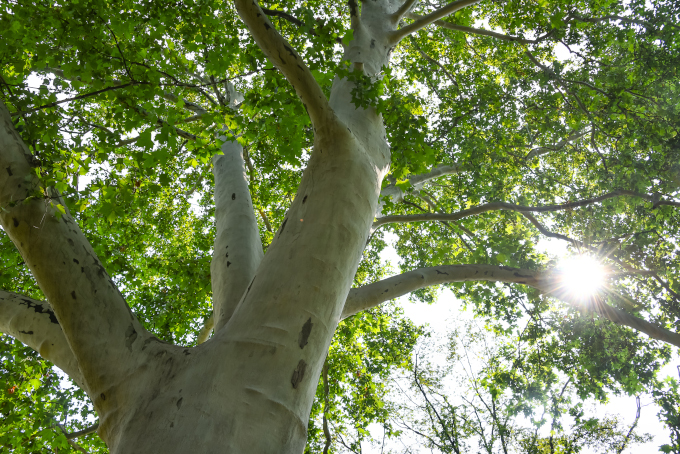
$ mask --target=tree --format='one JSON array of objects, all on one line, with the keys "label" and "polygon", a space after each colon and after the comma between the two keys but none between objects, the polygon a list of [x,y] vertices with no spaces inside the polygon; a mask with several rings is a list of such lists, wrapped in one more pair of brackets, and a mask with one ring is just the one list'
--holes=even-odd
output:
[{"label": "tree", "polygon": [[[334,333],[376,330],[374,320],[392,316],[374,308],[402,294],[431,301],[433,285],[449,285],[497,329],[543,345],[537,361],[572,378],[580,397],[653,388],[667,397],[654,375],[680,341],[677,192],[680,184],[678,6],[675,2],[541,1],[421,3],[381,0],[338,4],[321,0],[261,4],[241,0],[80,2],[6,2],[2,8],[2,126],[0,136],[0,220],[4,231],[0,329],[63,370],[87,394],[99,418],[97,433],[112,452],[302,452],[314,428],[314,398]],[[590,299],[569,292],[557,267],[535,249],[540,237],[557,238],[606,262],[607,285]],[[398,234],[403,274],[380,280],[385,272],[376,261],[387,228]],[[405,362],[418,330],[396,323],[384,333],[401,346],[378,369]],[[30,352],[8,340],[14,368]],[[194,344],[203,319],[214,333],[207,342]],[[522,315],[531,318],[530,330],[519,331]]]}]

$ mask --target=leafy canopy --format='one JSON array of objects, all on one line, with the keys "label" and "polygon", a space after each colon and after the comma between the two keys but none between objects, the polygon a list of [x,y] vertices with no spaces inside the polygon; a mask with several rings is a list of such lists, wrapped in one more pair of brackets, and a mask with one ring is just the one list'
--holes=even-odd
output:
[{"label": "leafy canopy", "polygon": [[[385,182],[407,191],[403,202],[386,200],[384,214],[451,213],[496,200],[534,207],[583,200],[617,191],[628,191],[596,203],[537,214],[533,219],[511,211],[493,211],[452,222],[386,224],[373,236],[356,277],[356,286],[374,281],[386,273],[379,260],[387,230],[396,234],[402,270],[441,264],[494,264],[542,270],[556,265],[536,245],[549,235],[568,242],[573,250],[598,254],[615,274],[597,304],[609,304],[677,332],[680,328],[680,271],[677,240],[680,223],[676,199],[680,185],[679,12],[678,2],[581,0],[481,2],[408,37],[393,50],[390,66],[377,81],[349,72],[342,60],[342,45],[352,40],[347,6],[339,2],[309,1],[262,2],[275,26],[298,51],[327,95],[337,74],[355,78],[354,103],[375,106],[383,115],[392,152],[391,170]],[[5,1],[0,8],[0,68],[2,95],[45,183],[58,189],[139,319],[162,340],[189,345],[210,311],[210,254],[214,235],[210,159],[219,149],[218,133],[225,125],[245,147],[252,195],[265,249],[289,206],[312,148],[313,134],[303,106],[283,76],[266,60],[229,3],[217,0],[149,1]],[[569,378],[580,398],[606,399],[607,393],[655,393],[671,427],[677,427],[677,382],[660,383],[655,372],[670,358],[670,349],[635,332],[561,304],[527,288],[481,283],[450,285],[456,294],[485,319],[499,341],[531,344],[530,352],[506,371],[499,365],[484,378],[487,389],[517,401],[517,412],[550,397],[558,376]],[[327,414],[335,420],[335,434],[353,433],[359,443],[371,422],[388,423],[384,386],[394,369],[412,370],[412,349],[423,332],[389,305],[342,321],[328,357],[329,392],[321,383],[310,423],[310,449],[324,445],[320,410],[328,393]],[[52,422],[59,421],[76,430],[84,424],[70,416],[93,414],[81,393],[64,388],[44,360],[3,336],[0,399],[0,417],[10,430],[0,437],[0,443],[19,453],[67,445]],[[4,235],[0,237],[0,287],[39,298],[40,292],[15,249]],[[415,188],[408,179],[438,165],[458,165],[460,171]],[[416,4],[404,24],[441,6],[425,0]],[[244,96],[236,111],[229,108],[228,81]],[[81,441],[92,453],[104,449],[94,434]],[[437,291],[424,288],[412,297],[432,302]],[[677,429],[669,451],[680,449]]]}]

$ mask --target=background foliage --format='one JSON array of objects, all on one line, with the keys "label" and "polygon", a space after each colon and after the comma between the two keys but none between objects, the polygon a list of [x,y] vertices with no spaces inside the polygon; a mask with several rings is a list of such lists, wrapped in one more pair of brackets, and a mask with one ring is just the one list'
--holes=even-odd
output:
[{"label": "background foliage", "polygon": [[[601,300],[674,330],[680,330],[680,272],[677,240],[680,223],[678,208],[657,201],[675,199],[680,185],[679,6],[675,1],[511,0],[506,2],[484,1],[445,20],[459,30],[434,25],[401,42],[381,80],[361,82],[354,94],[357,105],[375,105],[383,114],[392,151],[391,172],[386,181],[408,191],[403,203],[386,202],[385,213],[453,212],[486,202],[502,201],[535,206],[579,200],[623,189],[650,197],[619,196],[588,206],[536,215],[551,236],[566,237],[574,251],[592,251],[616,272]],[[11,1],[0,4],[0,80],[3,102],[9,107],[46,185],[56,187],[140,320],[162,340],[190,346],[210,311],[210,255],[214,235],[210,159],[220,149],[216,133],[226,125],[246,148],[251,190],[265,249],[290,204],[312,146],[312,132],[303,107],[288,83],[266,60],[236,16],[233,5],[219,0]],[[673,436],[665,452],[680,452],[677,380],[657,380],[657,370],[670,359],[671,349],[632,331],[562,305],[522,287],[477,283],[449,286],[486,324],[497,343],[467,389],[469,399],[498,399],[504,414],[485,417],[484,427],[509,436],[522,452],[548,452],[554,442],[566,453],[591,442],[598,429],[614,444],[621,442],[622,427],[615,421],[592,420],[579,411],[579,399],[605,400],[608,393],[652,393]],[[388,396],[390,379],[400,373],[412,378],[413,390],[437,393],[441,372],[414,362],[413,351],[426,332],[407,320],[396,306],[386,305],[342,322],[328,356],[328,394],[321,381],[309,426],[309,453],[324,450],[323,412],[332,424],[333,450],[359,450],[371,424],[382,424],[388,437],[399,437],[403,430],[394,419],[416,417],[418,409],[399,408]],[[516,212],[495,211],[449,223],[390,224],[378,231],[367,248],[354,284],[374,282],[386,273],[379,260],[385,230],[395,232],[401,270],[440,264],[481,263],[540,269],[556,265],[535,246],[547,234]],[[73,432],[95,417],[82,393],[67,385],[46,362],[8,337],[1,337],[0,386],[0,446],[17,453],[72,449],[55,423]],[[263,2],[261,6],[290,14],[270,17],[275,25],[296,48],[328,95],[335,74],[346,74],[339,42],[351,39],[347,6],[339,2],[309,1]],[[476,425],[466,419],[474,405],[454,410],[441,394],[426,412],[438,409],[446,420],[416,421],[434,450],[457,452],[443,428],[460,438],[460,447]],[[0,287],[39,298],[41,294],[7,236],[0,235]],[[503,432],[517,414],[555,425],[568,410],[576,422],[573,427],[559,427],[551,440],[533,438],[530,432]],[[461,171],[415,189],[407,178],[440,164],[459,165]],[[228,107],[227,79],[245,96],[235,111]],[[95,434],[77,440],[89,453],[106,450]],[[501,33],[504,38],[461,32],[459,27],[476,27]],[[423,0],[412,11],[422,15],[440,5]],[[416,292],[412,299],[434,301],[435,289]],[[569,400],[558,394],[565,381],[569,382]],[[535,412],[545,407],[545,419]]]}]

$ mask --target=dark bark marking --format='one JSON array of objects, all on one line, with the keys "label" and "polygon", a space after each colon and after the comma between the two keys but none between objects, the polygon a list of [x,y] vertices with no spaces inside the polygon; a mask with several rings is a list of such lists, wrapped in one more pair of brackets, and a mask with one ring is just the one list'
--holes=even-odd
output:
[{"label": "dark bark marking", "polygon": [[232,200],[235,200],[236,196],[235,193],[232,193],[232,197],[231,195]]},{"label": "dark bark marking", "polygon": [[26,331],[20,330],[19,333],[30,335],[34,334],[33,333],[33,331]]},{"label": "dark bark marking", "polygon": [[244,297],[245,298],[248,294],[253,284],[256,277],[255,275],[252,280],[250,284],[247,289],[246,293]]},{"label": "dark bark marking", "polygon": [[227,261],[227,267],[229,267],[231,263],[232,262]]},{"label": "dark bark marking", "polygon": [[299,334],[298,344],[302,350],[308,343],[308,339],[310,335],[313,325],[312,321],[310,317],[304,324]]},{"label": "dark bark marking", "polygon": [[74,243],[72,239],[70,238],[68,238],[67,241],[71,246],[74,246]]},{"label": "dark bark marking", "polygon": [[176,406],[177,404],[177,409],[179,410],[181,408],[183,400],[183,397],[178,400]]},{"label": "dark bark marking", "polygon": [[279,238],[281,234],[282,234],[287,222],[287,219],[284,219],[283,224],[282,222],[281,228],[279,232]]},{"label": "dark bark marking", "polygon": [[84,267],[81,267],[81,273],[84,273]]},{"label": "dark bark marking", "polygon": [[[189,350],[190,349],[184,349],[183,352],[183,354],[187,356],[191,354]],[[181,390],[180,391],[181,393]]]},{"label": "dark bark marking", "polygon": [[515,271],[514,276],[524,278],[530,278],[533,276],[527,275],[523,275],[518,272],[516,272]]},{"label": "dark bark marking", "polygon": [[442,275],[448,275],[448,273],[446,272],[442,272],[438,270],[436,270],[436,273]]},{"label": "dark bark marking", "polygon": [[225,258],[228,258],[228,253],[226,253]]},{"label": "dark bark marking", "polygon": [[71,293],[72,298],[75,299],[76,299],[76,293],[74,289]]},{"label": "dark bark marking", "polygon": [[390,290],[388,289],[384,289],[386,290],[382,293],[386,293]]},{"label": "dark bark marking", "polygon": [[375,41],[376,43],[375,39],[372,39],[370,44],[370,48],[375,48]]},{"label": "dark bark marking", "polygon": [[106,400],[106,397],[104,393],[101,393],[100,396],[102,400]]},{"label": "dark bark marking", "polygon": [[306,201],[308,196],[306,195],[305,195],[302,202],[304,204]]},{"label": "dark bark marking", "polygon": [[13,174],[11,170],[11,168],[9,165],[6,169],[7,172],[9,176],[13,176]]},{"label": "dark bark marking", "polygon": [[284,45],[284,47],[289,53],[289,54],[295,58],[296,58],[296,56],[292,49],[286,45]]},{"label": "dark bark marking", "polygon": [[303,359],[301,359],[293,373],[291,380],[291,383],[294,389],[297,389],[299,383],[303,380],[307,364]]},{"label": "dark bark marking", "polygon": [[79,264],[79,261],[78,260],[74,258],[73,261],[74,263]]},{"label": "dark bark marking", "polygon": [[269,30],[271,27],[266,21],[264,24],[266,30]]},{"label": "dark bark marking", "polygon": [[19,220],[17,218],[13,218],[13,221],[14,227],[18,227],[19,225]]},{"label": "dark bark marking", "polygon": [[125,344],[129,351],[131,352],[132,350],[132,346],[137,337],[137,333],[132,324],[130,324],[126,331],[125,336]]}]

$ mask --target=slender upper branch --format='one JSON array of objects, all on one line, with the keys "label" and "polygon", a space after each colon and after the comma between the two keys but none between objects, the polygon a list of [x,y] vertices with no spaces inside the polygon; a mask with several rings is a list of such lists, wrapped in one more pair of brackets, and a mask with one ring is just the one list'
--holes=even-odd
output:
[{"label": "slender upper branch", "polygon": [[591,132],[588,128],[584,130],[575,132],[570,135],[556,144],[552,147],[538,147],[531,150],[525,157],[526,160],[546,154],[551,152],[558,151],[565,147],[568,144],[577,140]]},{"label": "slender upper branch", "polygon": [[[583,302],[577,300],[567,292],[560,275],[552,270],[544,271],[526,270],[501,266],[483,265],[444,265],[435,267],[418,269],[371,284],[351,290],[342,313],[342,319],[408,293],[430,286],[448,283],[470,281],[490,281],[525,284],[557,298],[579,309],[585,309]],[[680,347],[680,334],[671,331],[634,316],[600,301],[588,306],[607,320],[635,329],[651,337]]]},{"label": "slender upper branch", "polygon": [[398,30],[394,31],[391,37],[392,42],[395,44],[402,40],[405,37],[413,33],[442,18],[452,14],[461,9],[480,2],[482,0],[457,0],[429,14]]},{"label": "slender upper branch", "polygon": [[[529,40],[522,38],[495,32],[488,30],[470,27],[454,24],[441,20],[437,20],[432,23],[443,28],[466,33],[491,37],[509,42],[514,42],[522,44],[530,44],[537,43],[545,37],[540,37],[534,40]],[[404,17],[415,20],[422,20],[425,16],[414,13],[407,13]]]},{"label": "slender upper branch", "polygon": [[[435,167],[432,171],[422,174],[411,175],[408,179],[409,183],[418,191],[430,180],[444,176],[458,173],[462,170],[459,165],[456,164],[452,165],[443,165]],[[399,202],[403,200],[405,194],[404,191],[393,183],[381,190],[380,198],[391,197],[393,202]],[[382,210],[384,203],[382,200],[377,207],[376,217],[379,218],[383,217]]]},{"label": "slender upper branch", "polygon": [[270,61],[279,69],[296,91],[306,108],[313,125],[318,128],[334,116],[327,99],[319,85],[302,59],[287,41],[276,30],[258,4],[251,0],[235,0],[237,11],[249,30],[258,45]]},{"label": "slender upper branch", "polygon": [[84,387],[84,380],[79,369],[78,364],[55,315],[48,303],[32,299],[25,296],[0,290],[0,332],[11,336],[38,352],[43,358],[53,363],[75,381],[79,386]]},{"label": "slender upper branch", "polygon": [[409,215],[394,215],[381,217],[374,222],[373,228],[389,223],[421,222],[422,221],[456,221],[463,218],[491,211],[500,210],[513,211],[522,213],[558,211],[585,206],[612,198],[624,196],[629,196],[641,198],[653,202],[654,206],[667,205],[680,207],[680,202],[672,200],[662,200],[658,197],[626,190],[616,190],[598,197],[560,204],[541,206],[527,206],[517,205],[505,202],[492,202],[467,209],[454,213],[425,213]]},{"label": "slender upper branch", "polygon": [[398,23],[403,17],[409,17],[413,19],[415,18],[409,16],[409,12],[414,5],[418,0],[405,0],[403,4],[399,8],[391,17],[391,18],[394,23]]}]

